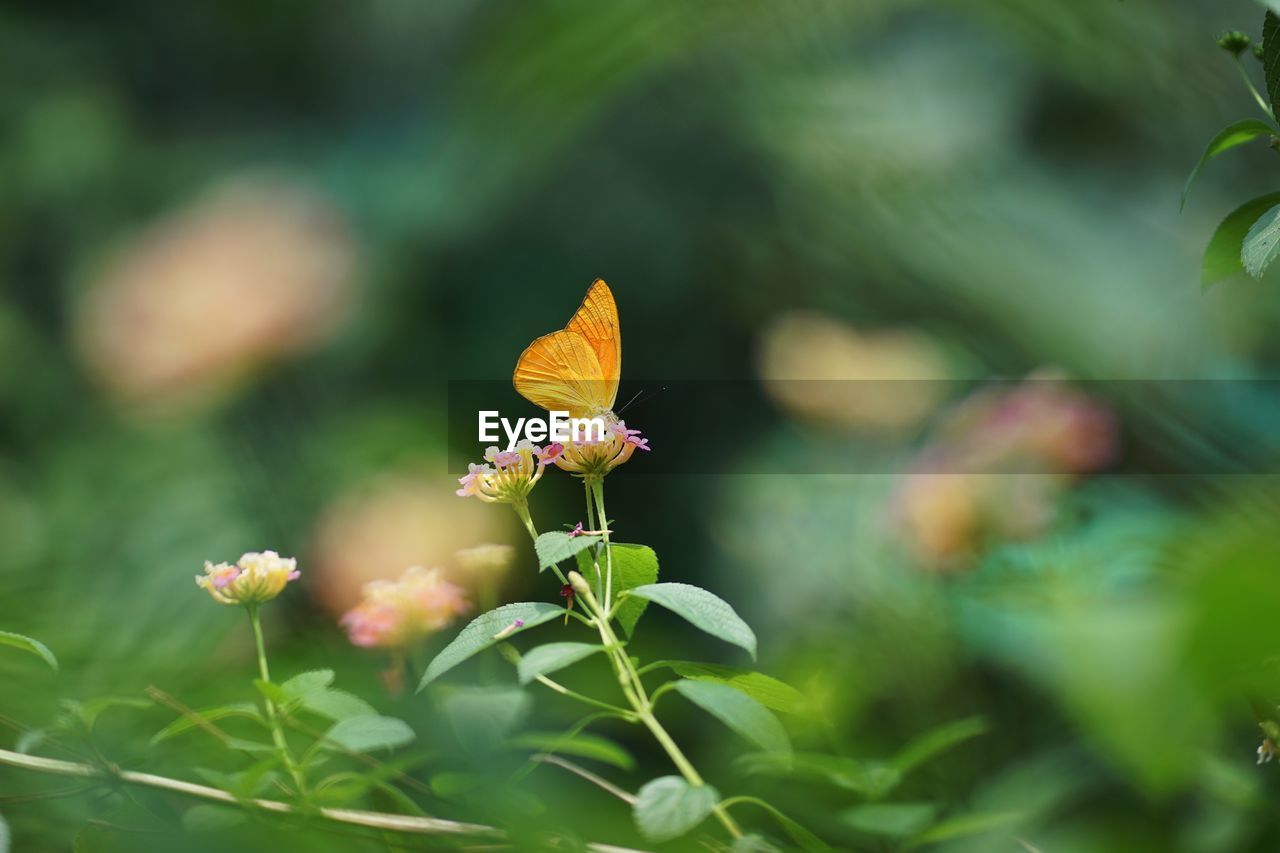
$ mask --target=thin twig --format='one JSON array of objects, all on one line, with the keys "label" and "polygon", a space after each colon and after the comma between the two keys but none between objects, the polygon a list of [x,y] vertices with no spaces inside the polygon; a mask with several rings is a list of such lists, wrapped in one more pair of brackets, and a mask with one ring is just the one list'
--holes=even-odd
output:
[{"label": "thin twig", "polygon": [[531,756],[531,760],[558,766],[592,783],[621,800],[629,806],[634,806],[637,801],[637,797],[581,766],[552,754],[540,753]]}]

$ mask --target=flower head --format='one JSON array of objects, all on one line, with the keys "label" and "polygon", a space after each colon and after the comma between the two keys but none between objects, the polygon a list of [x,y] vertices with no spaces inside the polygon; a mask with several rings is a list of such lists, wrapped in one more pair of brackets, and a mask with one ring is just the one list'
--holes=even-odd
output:
[{"label": "flower head", "polygon": [[212,598],[222,604],[239,605],[257,605],[270,600],[279,595],[288,582],[297,579],[300,575],[294,558],[282,558],[274,551],[244,553],[235,564],[205,562],[203,575],[195,576],[196,584],[210,593]]},{"label": "flower head", "polygon": [[364,585],[364,601],[343,615],[340,623],[354,645],[363,647],[404,648],[421,638],[445,627],[458,615],[467,611],[470,606],[459,587],[446,581],[441,570],[410,567],[395,581],[379,580]]},{"label": "flower head", "polygon": [[606,425],[608,433],[600,440],[583,440],[567,442],[554,460],[555,464],[563,470],[585,479],[600,479],[615,468],[629,460],[636,449],[649,452],[648,440],[642,436],[640,430],[627,428],[625,422],[610,416]]},{"label": "flower head", "polygon": [[527,440],[522,440],[511,451],[501,451],[494,447],[488,448],[485,455],[486,464],[469,464],[468,473],[459,479],[460,488],[455,493],[461,497],[474,496],[486,502],[523,503],[542,475],[547,464],[560,456],[560,445],[553,444],[544,449],[534,445]]}]

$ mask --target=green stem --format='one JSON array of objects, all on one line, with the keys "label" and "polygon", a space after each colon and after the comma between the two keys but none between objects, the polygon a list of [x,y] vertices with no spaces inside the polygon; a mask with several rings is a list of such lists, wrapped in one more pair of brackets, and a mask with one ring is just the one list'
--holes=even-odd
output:
[{"label": "green stem", "polygon": [[597,521],[603,537],[606,560],[605,587],[603,602],[605,612],[609,611],[612,598],[612,558],[610,540],[609,523],[606,515],[603,494],[603,480],[595,481],[591,490],[595,499]]},{"label": "green stem", "polygon": [[1257,89],[1238,56],[1234,56],[1233,61],[1239,71],[1242,78],[1246,86],[1265,115],[1275,120],[1275,117],[1270,106]]},{"label": "green stem", "polygon": [[[639,718],[668,755],[682,776],[694,787],[702,787],[707,783],[653,713],[653,702],[647,694],[633,662],[623,648],[599,603],[590,592],[590,588],[584,585],[578,595],[584,599],[584,608],[592,613],[594,622],[617,673],[622,690]],[[712,811],[733,838],[740,838],[743,834],[739,826],[725,808],[718,805]]]},{"label": "green stem", "polygon": [[[268,697],[264,697],[266,711],[274,742],[282,762],[285,766],[294,782],[300,797],[306,797],[306,787],[305,780],[288,747],[275,703]],[[265,644],[257,605],[246,606],[252,626],[256,645],[260,677],[265,684],[271,682],[265,649]]]},{"label": "green stem", "polygon": [[[536,528],[529,513],[527,503],[520,502],[511,504],[514,510],[521,520],[535,545],[538,537],[538,533]],[[563,586],[569,582],[557,564],[552,564],[551,568]]]}]

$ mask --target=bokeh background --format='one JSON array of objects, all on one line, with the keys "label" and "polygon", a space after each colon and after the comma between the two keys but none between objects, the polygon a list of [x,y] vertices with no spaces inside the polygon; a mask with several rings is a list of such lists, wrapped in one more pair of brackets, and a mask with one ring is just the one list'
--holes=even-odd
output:
[{"label": "bokeh background", "polygon": [[[798,749],[844,762],[810,761],[798,778],[737,758],[750,747],[676,699],[663,712],[721,789],[762,793],[843,849],[889,850],[926,842],[966,850],[1272,850],[1277,830],[1275,767],[1253,765],[1260,735],[1248,697],[1273,708],[1271,659],[1280,648],[1275,430],[1280,391],[1266,384],[1280,361],[1277,284],[1239,279],[1202,294],[1198,255],[1217,221],[1243,200],[1273,189],[1274,154],[1261,143],[1212,163],[1180,216],[1181,183],[1212,132],[1255,109],[1215,37],[1229,27],[1260,35],[1262,6],[1242,0],[986,0],[763,3],[227,2],[182,5],[130,2],[4,4],[0,29],[0,627],[44,639],[63,662],[57,677],[19,654],[0,654],[0,714],[24,726],[44,726],[64,699],[140,695],[152,684],[196,707],[252,698],[253,652],[243,619],[192,585],[201,563],[268,548],[298,557],[303,579],[271,608],[267,637],[278,674],[329,665],[342,685],[414,724],[424,750],[425,808],[442,816],[558,828],[589,839],[639,845],[625,807],[577,778],[542,767],[523,784],[461,791],[441,781],[502,764],[459,741],[436,697],[388,694],[378,653],[351,647],[336,621],[368,581],[417,565],[454,567],[458,548],[509,541],[519,558],[504,578],[455,577],[475,600],[555,599],[509,511],[457,498],[450,455],[479,449],[449,441],[449,382],[505,379],[526,342],[563,324],[593,277],[606,277],[620,302],[634,425],[665,419],[663,381],[704,381],[712,409],[724,382],[764,382],[768,413],[719,407],[726,448],[688,473],[645,474],[641,455],[609,478],[609,503],[620,537],[656,548],[665,578],[706,585],[733,603],[761,635],[761,668],[800,687],[815,713],[786,719]],[[172,849],[173,837],[98,795],[23,801],[66,784],[0,767],[0,806],[17,850],[67,850],[86,821],[100,820],[92,849]],[[173,718],[166,708],[115,708],[103,720],[102,748],[119,762],[181,776],[228,761],[195,734],[149,752],[145,739]],[[380,840],[261,824],[184,838],[186,849],[379,849]],[[920,733],[977,714],[987,729],[885,791],[879,763]],[[740,663],[729,648],[652,612],[638,654]],[[581,519],[577,484],[549,474],[533,505],[544,529]],[[602,769],[630,791],[668,768],[644,737],[625,729],[604,731],[635,755],[636,770]],[[578,716],[563,699],[542,694],[515,727],[551,731]],[[510,683],[510,671],[493,655],[449,681]],[[577,676],[584,689],[610,689],[604,666]],[[1147,380],[1213,380],[1209,395]]]}]

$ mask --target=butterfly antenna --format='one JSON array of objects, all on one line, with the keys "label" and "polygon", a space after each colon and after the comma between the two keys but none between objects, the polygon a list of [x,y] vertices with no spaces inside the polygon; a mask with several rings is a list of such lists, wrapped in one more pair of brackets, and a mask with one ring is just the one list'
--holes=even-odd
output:
[{"label": "butterfly antenna", "polygon": [[621,415],[628,408],[633,404],[637,402],[643,402],[647,401],[663,391],[668,389],[664,386],[656,390],[648,393],[643,388],[639,391],[625,404],[618,410],[617,414]]}]

